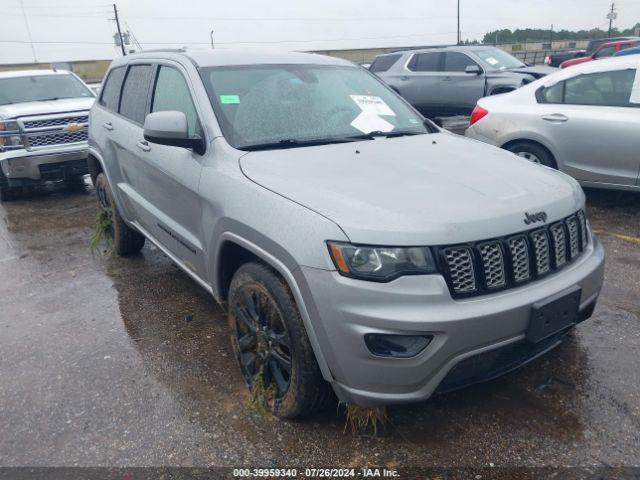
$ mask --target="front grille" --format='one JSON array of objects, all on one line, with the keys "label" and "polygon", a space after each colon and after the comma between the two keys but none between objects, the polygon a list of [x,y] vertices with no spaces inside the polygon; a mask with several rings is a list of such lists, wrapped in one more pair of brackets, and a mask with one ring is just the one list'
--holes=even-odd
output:
[{"label": "front grille", "polygon": [[75,123],[80,124],[84,124],[88,123],[89,118],[86,114],[81,116],[74,116],[58,118],[39,119],[31,120],[24,121],[24,128],[28,130],[51,127],[60,126],[65,126],[69,124]]},{"label": "front grille", "polygon": [[476,285],[472,254],[469,248],[463,247],[461,248],[447,248],[443,250],[444,256],[449,267],[451,283],[456,292],[463,293],[471,293],[476,291]]},{"label": "front grille", "polygon": [[506,284],[506,277],[504,265],[504,260],[502,252],[502,248],[499,242],[493,242],[495,243],[486,244],[479,247],[483,267],[486,286],[491,289],[500,288]]},{"label": "front grille", "polygon": [[28,143],[31,148],[36,148],[40,147],[61,145],[81,142],[85,142],[89,139],[87,130],[73,133],[56,133],[32,135],[28,136]]},{"label": "front grille", "polygon": [[453,297],[466,297],[480,295],[520,285],[558,270],[577,258],[585,250],[588,240],[586,218],[583,212],[579,212],[558,222],[546,227],[505,237],[464,245],[440,247],[438,257],[442,270]]}]

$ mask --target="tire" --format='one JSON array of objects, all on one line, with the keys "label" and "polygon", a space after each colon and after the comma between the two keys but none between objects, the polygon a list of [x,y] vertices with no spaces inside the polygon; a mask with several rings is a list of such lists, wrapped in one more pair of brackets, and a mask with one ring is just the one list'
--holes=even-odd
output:
[{"label": "tire", "polygon": [[70,177],[66,180],[66,185],[69,190],[76,191],[81,191],[85,190],[86,185],[84,179],[86,175],[78,175]]},{"label": "tire", "polygon": [[123,220],[118,211],[105,173],[100,173],[96,180],[96,191],[100,210],[103,211],[110,222],[110,227],[106,233],[112,243],[114,252],[120,256],[125,256],[138,253],[143,247],[146,239],[143,235],[129,227]]},{"label": "tire", "polygon": [[557,167],[554,159],[550,152],[540,145],[530,142],[517,142],[507,147],[506,149],[534,163],[537,163],[552,168],[557,169]]},{"label": "tire", "polygon": [[[264,386],[272,389],[266,407],[275,416],[286,419],[299,419],[310,415],[326,406],[332,395],[331,387],[323,378],[317,363],[298,309],[284,280],[262,263],[247,263],[240,267],[233,277],[229,290],[228,315],[233,351],[247,385],[254,392],[256,381],[262,374]],[[287,359],[289,367],[287,372]]]},{"label": "tire", "polygon": [[5,176],[0,169],[0,202],[4,202],[14,200],[18,197],[21,190],[20,188],[13,187],[9,187]]}]

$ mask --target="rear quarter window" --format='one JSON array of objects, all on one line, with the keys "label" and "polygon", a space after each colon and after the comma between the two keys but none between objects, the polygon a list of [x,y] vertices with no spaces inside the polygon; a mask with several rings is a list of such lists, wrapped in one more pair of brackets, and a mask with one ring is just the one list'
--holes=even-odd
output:
[{"label": "rear quarter window", "polygon": [[122,85],[126,71],[126,67],[118,67],[111,70],[108,75],[103,86],[99,102],[99,104],[110,110],[117,112]]},{"label": "rear quarter window", "polygon": [[376,58],[370,67],[370,71],[375,73],[376,72],[385,72],[389,70],[398,60],[402,55],[398,54],[396,55],[387,55]]}]

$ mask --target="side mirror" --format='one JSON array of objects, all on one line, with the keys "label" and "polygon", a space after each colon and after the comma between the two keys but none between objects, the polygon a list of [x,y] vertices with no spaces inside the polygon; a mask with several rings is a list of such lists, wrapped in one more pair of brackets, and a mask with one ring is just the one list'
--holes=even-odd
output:
[{"label": "side mirror", "polygon": [[188,130],[188,123],[184,113],[176,111],[165,111],[151,113],[145,117],[143,134],[146,141],[153,143],[163,145],[193,149],[196,153],[203,154],[205,149],[205,143],[203,139],[198,136],[190,136]]},{"label": "side mirror", "polygon": [[468,65],[465,69],[465,73],[468,74],[480,75],[482,73],[482,69],[477,65]]}]

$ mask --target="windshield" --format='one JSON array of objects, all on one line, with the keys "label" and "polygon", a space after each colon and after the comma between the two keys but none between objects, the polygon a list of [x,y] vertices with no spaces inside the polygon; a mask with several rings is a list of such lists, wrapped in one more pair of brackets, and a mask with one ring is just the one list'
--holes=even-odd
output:
[{"label": "windshield", "polygon": [[93,98],[93,94],[82,82],[72,75],[38,75],[0,79],[0,105],[28,102],[51,100],[67,98],[71,98],[86,97]]},{"label": "windshield", "polygon": [[494,48],[484,50],[477,50],[473,52],[491,69],[502,70],[525,67],[526,65],[516,58],[500,49]]},{"label": "windshield", "polygon": [[234,148],[249,150],[253,147],[289,148],[323,142],[328,143],[362,139],[373,132],[377,135],[392,136],[430,133],[421,116],[409,107],[394,93],[372,75],[361,68],[348,66],[296,65],[225,66],[201,69],[201,74],[225,137]]}]

